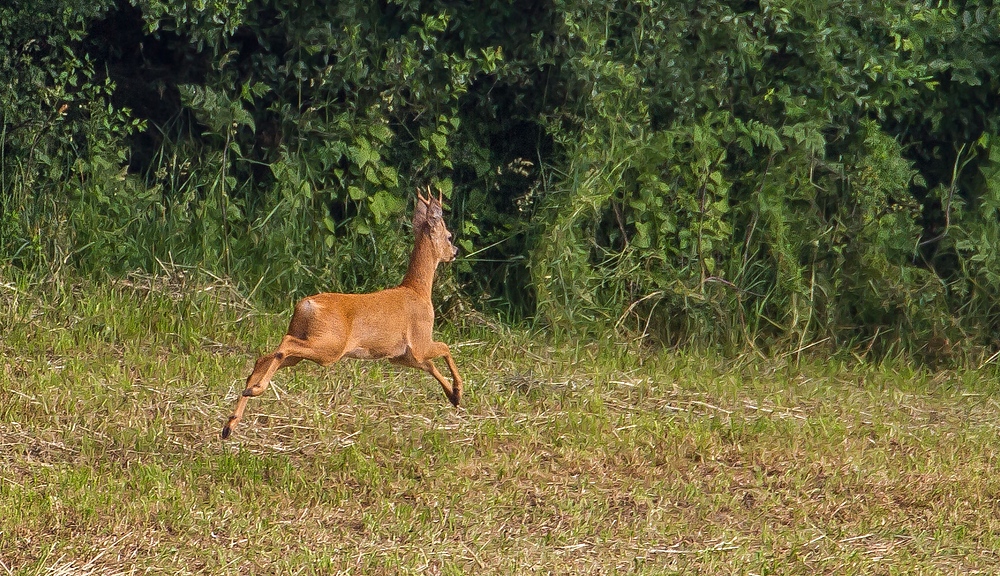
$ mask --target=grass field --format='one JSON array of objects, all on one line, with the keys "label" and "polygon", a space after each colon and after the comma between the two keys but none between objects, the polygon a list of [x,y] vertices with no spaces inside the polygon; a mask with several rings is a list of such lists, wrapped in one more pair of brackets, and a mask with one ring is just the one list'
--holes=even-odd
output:
[{"label": "grass field", "polygon": [[665,574],[964,574],[1000,572],[1000,463],[996,444],[1000,407],[995,369],[923,371],[898,363],[871,365],[855,361],[719,358],[590,342],[552,346],[537,334],[488,326],[441,326],[438,337],[450,343],[467,385],[463,410],[455,411],[428,375],[375,362],[347,361],[328,369],[305,363],[279,373],[270,391],[250,403],[245,421],[226,443],[218,435],[255,357],[278,343],[289,315],[259,313],[231,295],[224,283],[192,287],[175,277],[169,282],[147,277],[102,287],[1,282],[0,304],[0,574]]}]

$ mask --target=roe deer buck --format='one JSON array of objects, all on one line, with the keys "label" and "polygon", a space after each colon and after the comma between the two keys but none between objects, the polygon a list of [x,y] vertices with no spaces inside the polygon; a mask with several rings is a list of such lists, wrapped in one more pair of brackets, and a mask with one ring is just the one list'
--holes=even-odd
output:
[{"label": "roe deer buck", "polygon": [[[452,238],[443,221],[442,196],[434,199],[428,186],[426,198],[418,191],[413,220],[415,241],[408,268],[400,286],[368,294],[322,293],[305,298],[297,303],[286,334],[275,351],[258,359],[232,414],[222,430],[222,438],[228,438],[242,417],[249,398],[263,394],[276,370],[308,359],[325,366],[332,364],[344,357],[367,359],[387,359],[392,363],[421,369],[430,373],[441,385],[449,401],[457,408],[462,394],[462,381],[447,345],[432,339],[434,312],[431,300],[432,285],[438,263],[453,261],[458,250],[451,242]],[[453,377],[453,384],[449,384],[430,360],[443,356]]]}]

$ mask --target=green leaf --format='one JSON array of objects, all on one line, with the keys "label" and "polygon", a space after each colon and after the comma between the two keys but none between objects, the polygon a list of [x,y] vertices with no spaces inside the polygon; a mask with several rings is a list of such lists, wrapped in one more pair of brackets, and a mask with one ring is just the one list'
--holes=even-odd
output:
[{"label": "green leaf", "polygon": [[386,125],[380,124],[374,124],[369,127],[369,133],[379,142],[384,145],[388,144],[393,139],[393,133]]},{"label": "green leaf", "polygon": [[437,133],[430,134],[430,138],[434,144],[436,149],[440,152],[444,152],[447,148],[447,139],[444,135]]},{"label": "green leaf", "polygon": [[395,214],[400,213],[405,206],[405,202],[384,190],[379,190],[373,195],[369,197],[369,207],[375,220],[376,224],[382,224],[391,216]]}]

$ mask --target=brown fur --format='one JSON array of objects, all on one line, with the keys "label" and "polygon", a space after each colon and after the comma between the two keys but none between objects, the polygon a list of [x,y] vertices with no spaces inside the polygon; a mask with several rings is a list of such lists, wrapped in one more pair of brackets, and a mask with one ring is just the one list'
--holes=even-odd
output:
[{"label": "brown fur", "polygon": [[[458,252],[443,221],[441,197],[435,198],[428,191],[427,198],[419,194],[414,215],[415,243],[407,272],[400,286],[368,294],[321,293],[305,298],[297,303],[286,334],[275,351],[258,359],[233,412],[221,433],[226,439],[242,418],[248,399],[263,393],[277,370],[306,359],[327,366],[345,357],[367,359],[386,359],[395,364],[426,370],[440,383],[449,401],[457,408],[462,394],[462,380],[447,345],[432,339],[434,315],[430,292],[438,263],[452,261]],[[431,360],[443,356],[452,375],[453,383],[448,383]]]}]

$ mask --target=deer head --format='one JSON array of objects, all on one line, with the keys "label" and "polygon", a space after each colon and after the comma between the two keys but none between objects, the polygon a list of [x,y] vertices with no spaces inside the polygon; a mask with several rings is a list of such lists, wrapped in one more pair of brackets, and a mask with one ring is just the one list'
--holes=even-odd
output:
[{"label": "deer head", "polygon": [[414,233],[418,242],[423,236],[430,240],[435,255],[439,261],[449,262],[455,259],[458,249],[452,243],[453,236],[444,223],[442,206],[443,196],[440,192],[437,198],[433,197],[429,185],[426,189],[427,196],[422,195],[418,189],[413,221]]}]

